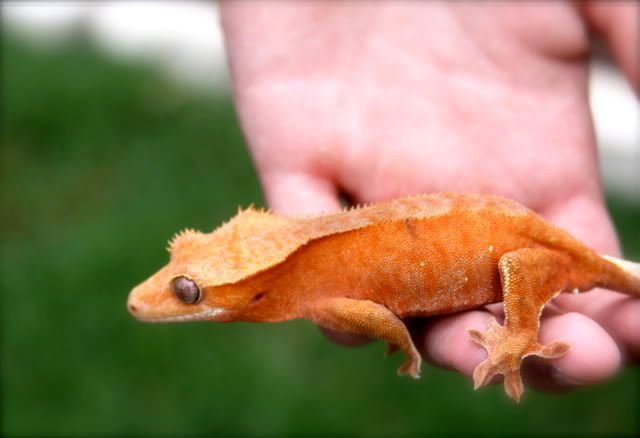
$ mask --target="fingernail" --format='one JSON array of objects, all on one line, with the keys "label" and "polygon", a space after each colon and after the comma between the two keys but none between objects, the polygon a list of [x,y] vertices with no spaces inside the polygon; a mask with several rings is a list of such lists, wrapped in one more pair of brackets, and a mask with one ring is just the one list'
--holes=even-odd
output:
[{"label": "fingernail", "polygon": [[572,377],[567,376],[564,372],[559,369],[555,367],[551,367],[550,377],[553,382],[563,386],[572,387],[585,385],[583,384],[585,383]]}]

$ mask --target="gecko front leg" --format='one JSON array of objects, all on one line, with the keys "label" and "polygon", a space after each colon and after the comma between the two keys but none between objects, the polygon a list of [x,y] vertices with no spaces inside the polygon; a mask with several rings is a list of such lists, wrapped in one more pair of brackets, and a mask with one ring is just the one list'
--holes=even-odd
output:
[{"label": "gecko front leg", "polygon": [[499,268],[503,293],[505,319],[504,326],[500,326],[494,318],[489,319],[489,329],[483,333],[469,328],[470,337],[487,350],[488,358],[475,368],[473,375],[475,389],[487,384],[496,374],[503,374],[506,394],[518,402],[524,389],[520,374],[520,367],[523,358],[532,355],[550,359],[564,356],[570,347],[566,343],[556,342],[546,346],[538,343],[539,318],[543,307],[552,298],[567,287],[569,277],[568,262],[565,255],[546,249],[525,248],[504,254],[499,261]]},{"label": "gecko front leg", "polygon": [[415,378],[420,377],[421,357],[416,348],[405,325],[396,315],[383,305],[367,300],[361,300],[346,298],[327,298],[307,307],[306,316],[319,325],[335,330],[363,335],[387,341],[391,345],[396,346],[406,354],[407,358],[398,370],[399,375],[409,375]]}]

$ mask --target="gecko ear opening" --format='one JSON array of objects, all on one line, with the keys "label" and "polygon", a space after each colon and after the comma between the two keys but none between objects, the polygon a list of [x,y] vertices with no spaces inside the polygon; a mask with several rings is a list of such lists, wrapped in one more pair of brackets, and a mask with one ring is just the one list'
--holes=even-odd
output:
[{"label": "gecko ear opening", "polygon": [[202,296],[201,290],[195,281],[183,275],[181,275],[172,279],[170,284],[172,292],[182,302],[186,304],[197,304],[201,300]]}]

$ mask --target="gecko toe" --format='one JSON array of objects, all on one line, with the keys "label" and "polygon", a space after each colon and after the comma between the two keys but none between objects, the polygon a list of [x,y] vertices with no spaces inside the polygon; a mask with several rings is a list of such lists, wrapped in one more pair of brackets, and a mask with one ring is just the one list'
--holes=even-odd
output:
[{"label": "gecko toe", "polygon": [[567,354],[570,348],[569,344],[562,342],[553,342],[552,344],[541,346],[531,354],[538,356],[548,359],[556,359],[562,357]]},{"label": "gecko toe", "polygon": [[519,369],[514,371],[510,371],[504,374],[504,386],[506,394],[512,399],[517,402],[519,402],[521,397],[524,390],[523,383],[520,374]]},{"label": "gecko toe", "polygon": [[471,339],[477,344],[481,346],[483,346],[485,339],[484,335],[479,330],[468,328],[467,331],[468,332]]},{"label": "gecko toe", "polygon": [[487,323],[490,330],[492,329],[494,330],[501,329],[502,327],[497,321],[495,317],[494,318],[493,316],[488,319]]},{"label": "gecko toe", "polygon": [[420,374],[417,370],[402,366],[397,371],[398,376],[409,376],[413,378],[414,379],[418,379],[420,378]]},{"label": "gecko toe", "polygon": [[415,354],[408,357],[404,363],[400,367],[397,371],[398,375],[402,376],[404,375],[408,375],[415,379],[420,378],[421,362],[421,358],[417,352]]},{"label": "gecko toe", "polygon": [[483,386],[487,384],[495,374],[494,367],[490,364],[488,360],[485,360],[476,367],[473,373],[474,389],[476,390]]}]

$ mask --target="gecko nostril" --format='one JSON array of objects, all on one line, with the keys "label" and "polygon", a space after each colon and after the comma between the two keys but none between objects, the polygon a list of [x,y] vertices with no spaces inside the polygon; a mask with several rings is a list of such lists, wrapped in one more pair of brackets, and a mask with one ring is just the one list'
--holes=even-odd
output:
[{"label": "gecko nostril", "polygon": [[137,307],[135,305],[131,304],[129,306],[129,310],[134,313],[137,311]]}]

